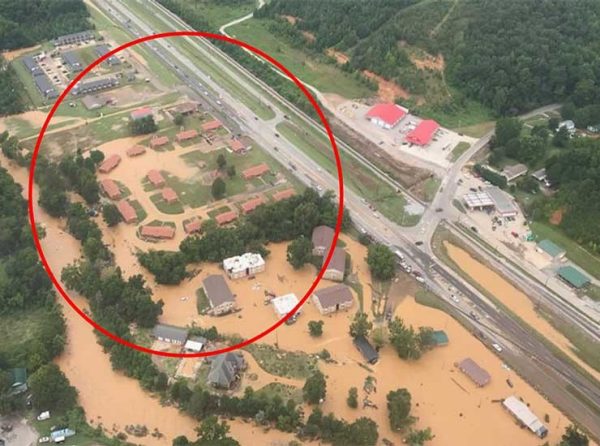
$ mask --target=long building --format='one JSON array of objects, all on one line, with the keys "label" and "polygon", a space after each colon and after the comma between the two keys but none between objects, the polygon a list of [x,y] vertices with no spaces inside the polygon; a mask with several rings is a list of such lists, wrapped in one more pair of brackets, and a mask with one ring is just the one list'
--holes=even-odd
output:
[{"label": "long building", "polygon": [[[106,54],[110,51],[110,49],[107,44],[102,44],[95,47],[95,53],[100,57],[104,56]],[[121,60],[115,55],[111,55],[113,56],[108,57],[104,63],[105,63],[110,66],[118,65],[121,64]]]},{"label": "long building", "polygon": [[503,401],[504,408],[516,418],[522,425],[526,427],[540,438],[544,438],[548,435],[548,430],[531,410],[527,406],[527,405],[514,396],[510,396]]},{"label": "long building", "polygon": [[115,87],[119,85],[119,81],[115,78],[110,77],[106,78],[92,80],[87,82],[80,82],[76,85],[72,89],[71,93],[78,96]]},{"label": "long building", "polygon": [[32,76],[34,76],[43,75],[44,73],[42,69],[34,58],[30,56],[27,56],[22,59],[23,64]]},{"label": "long building", "polygon": [[75,51],[71,51],[62,53],[62,58],[65,65],[69,68],[71,72],[79,72],[83,70],[83,62],[79,56]]},{"label": "long building", "polygon": [[37,75],[33,76],[33,78],[37,88],[43,96],[47,99],[53,99],[58,97],[58,92],[52,84],[49,79],[44,73]]},{"label": "long building", "polygon": [[84,31],[65,35],[57,37],[53,42],[55,46],[63,46],[67,45],[85,43],[95,38],[93,32],[88,30],[89,31]]}]

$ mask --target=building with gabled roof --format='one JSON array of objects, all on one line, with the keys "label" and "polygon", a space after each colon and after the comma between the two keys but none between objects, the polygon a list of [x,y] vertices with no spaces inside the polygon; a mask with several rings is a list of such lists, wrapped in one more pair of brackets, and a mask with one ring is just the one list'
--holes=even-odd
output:
[{"label": "building with gabled roof", "polygon": [[117,208],[121,215],[124,222],[130,224],[128,223],[133,223],[137,221],[137,214],[135,210],[131,204],[126,200],[122,200],[117,204]]},{"label": "building with gabled roof", "polygon": [[407,114],[408,110],[396,104],[390,103],[382,103],[374,106],[367,112],[366,117],[374,124],[385,129],[391,129],[397,125]]},{"label": "building with gabled roof", "polygon": [[201,232],[201,223],[200,219],[196,218],[195,218],[190,221],[184,224],[184,231],[188,234],[198,233]]},{"label": "building with gabled roof", "polygon": [[150,238],[159,239],[170,239],[174,238],[175,234],[175,228],[167,225],[163,226],[153,226],[147,225],[142,227],[140,232],[141,236]]},{"label": "building with gabled roof", "polygon": [[528,168],[525,164],[517,163],[518,164],[509,165],[505,166],[502,171],[502,175],[506,178],[507,182],[511,182],[520,177],[524,175],[528,172]]},{"label": "building with gabled roof", "polygon": [[343,284],[337,284],[324,288],[318,289],[313,292],[312,299],[319,312],[324,315],[350,308],[353,304],[353,296],[349,288]]},{"label": "building with gabled roof", "polygon": [[148,117],[153,117],[154,113],[151,107],[146,106],[137,109],[130,112],[130,118],[135,121],[135,120],[139,120]]},{"label": "building with gabled roof", "polygon": [[115,87],[119,85],[119,81],[113,77],[109,77],[105,78],[95,79],[89,81],[83,82],[81,81],[76,84],[71,91],[71,94],[76,96],[80,95],[84,95],[90,93]]},{"label": "building with gabled roof", "polygon": [[217,316],[231,312],[235,307],[235,298],[222,275],[218,275],[210,275],[205,278],[202,283],[203,290],[209,302],[211,308],[210,313]]},{"label": "building with gabled roof", "polygon": [[238,214],[234,211],[227,211],[216,216],[215,218],[216,222],[220,225],[224,225],[230,223],[238,219]]},{"label": "building with gabled roof", "polygon": [[231,151],[238,154],[242,154],[246,152],[248,148],[247,147],[242,141],[236,138],[228,140],[228,145]]},{"label": "building with gabled roof", "polygon": [[561,279],[569,285],[577,289],[583,288],[591,282],[590,278],[573,266],[568,265],[562,267],[557,270],[557,274],[559,277]]},{"label": "building with gabled roof", "polygon": [[470,358],[466,358],[456,364],[457,368],[470,378],[478,387],[483,387],[489,383],[491,379],[491,377],[488,372],[479,366],[475,361]]},{"label": "building with gabled roof", "polygon": [[176,193],[173,189],[169,187],[164,187],[166,188],[162,189],[161,193],[163,200],[170,204],[175,202],[178,201],[178,197]]},{"label": "building with gabled roof", "polygon": [[36,76],[44,74],[44,72],[37,62],[33,57],[29,56],[25,56],[22,60],[23,64],[32,76]]},{"label": "building with gabled roof", "polygon": [[407,134],[406,139],[409,143],[424,146],[430,143],[439,128],[439,124],[433,120],[423,120],[411,131]]},{"label": "building with gabled roof", "polygon": [[100,185],[104,193],[112,200],[119,199],[121,195],[119,187],[115,181],[107,178],[100,181]]},{"label": "building with gabled roof", "polygon": [[191,140],[198,137],[199,135],[198,131],[194,129],[190,129],[177,133],[176,138],[177,142],[182,142],[186,141]]},{"label": "building with gabled roof", "polygon": [[246,169],[242,173],[242,177],[247,180],[254,178],[259,177],[269,172],[270,170],[269,166],[265,163],[260,163],[260,164],[252,166]]},{"label": "building with gabled roof", "polygon": [[552,259],[559,259],[563,258],[566,254],[566,250],[547,239],[545,239],[540,241],[537,245],[537,249],[539,252],[543,252],[548,255]]},{"label": "building with gabled roof", "polygon": [[254,198],[249,200],[241,204],[242,212],[245,214],[251,213],[253,211],[259,206],[264,204],[265,202],[263,198],[261,197],[256,197]]},{"label": "building with gabled roof", "polygon": [[60,36],[53,40],[53,44],[56,46],[62,46],[74,44],[85,43],[93,39],[94,39],[94,35],[92,31],[88,30],[86,31],[78,32]]},{"label": "building with gabled roof", "polygon": [[171,344],[182,345],[186,342],[188,335],[188,330],[186,329],[164,324],[156,324],[152,331],[152,336],[157,339],[161,341],[171,343]]},{"label": "building with gabled roof", "polygon": [[99,167],[99,172],[104,173],[108,173],[115,169],[120,163],[121,161],[121,156],[117,154],[113,154],[102,162]]},{"label": "building with gabled roof", "polygon": [[126,153],[129,157],[133,157],[141,155],[145,153],[146,152],[146,148],[144,146],[140,145],[134,145],[126,151]]},{"label": "building with gabled roof", "polygon": [[[347,256],[345,249],[340,247],[336,247],[332,257],[323,276],[324,279],[340,282],[344,280],[346,260]],[[327,256],[325,254],[323,257],[323,264]]]},{"label": "building with gabled roof", "polygon": [[201,127],[204,132],[212,131],[222,127],[223,124],[218,120],[214,119],[214,120],[209,121],[202,124]]},{"label": "building with gabled roof", "polygon": [[378,361],[379,357],[377,350],[374,348],[364,336],[358,336],[352,340],[357,349],[362,355],[365,360],[370,364],[374,364]]},{"label": "building with gabled roof", "polygon": [[291,197],[297,194],[293,188],[289,188],[284,190],[283,190],[273,194],[273,200],[277,202]]},{"label": "building with gabled roof", "polygon": [[331,246],[333,242],[335,231],[331,228],[325,225],[321,225],[314,228],[312,234],[313,255],[318,256],[323,256]]},{"label": "building with gabled roof", "polygon": [[151,139],[150,141],[150,145],[153,149],[161,147],[167,145],[169,142],[169,137],[165,136],[154,135]]},{"label": "building with gabled roof", "polygon": [[211,366],[207,379],[208,384],[214,387],[225,389],[230,389],[241,377],[241,372],[246,369],[247,365],[241,352],[228,352],[223,354],[215,356],[209,359]]},{"label": "building with gabled roof", "polygon": [[73,73],[83,71],[83,61],[75,51],[70,51],[62,53],[62,58],[64,63]]},{"label": "building with gabled roof", "polygon": [[165,182],[165,180],[161,173],[157,170],[156,169],[152,169],[147,173],[147,177],[151,184],[156,187],[160,187],[164,186]]},{"label": "building with gabled roof", "polygon": [[[101,57],[108,53],[111,50],[107,44],[100,44],[95,47],[95,52],[99,58],[100,57]],[[110,66],[120,65],[121,61],[116,55],[112,55],[106,59],[105,63]]]}]

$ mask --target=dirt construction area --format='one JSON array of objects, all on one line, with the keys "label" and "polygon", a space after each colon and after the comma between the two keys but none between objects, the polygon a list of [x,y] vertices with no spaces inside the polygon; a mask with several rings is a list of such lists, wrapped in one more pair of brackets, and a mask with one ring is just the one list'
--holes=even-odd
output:
[{"label": "dirt construction area", "polygon": [[423,147],[408,143],[405,136],[423,120],[409,113],[393,129],[384,129],[372,123],[367,119],[366,115],[370,107],[361,103],[352,101],[344,101],[331,108],[335,111],[336,117],[350,127],[376,144],[384,151],[396,159],[416,167],[430,170],[441,177],[451,165],[448,157],[454,147],[462,141],[472,144],[477,140],[470,137],[460,135],[447,129],[440,128],[430,143]]},{"label": "dirt construction area", "polygon": [[0,430],[0,440],[4,440],[6,446],[36,446],[39,435],[29,424],[27,419],[22,419],[14,417],[0,417],[0,425],[2,426],[9,427],[9,429],[4,429]]}]

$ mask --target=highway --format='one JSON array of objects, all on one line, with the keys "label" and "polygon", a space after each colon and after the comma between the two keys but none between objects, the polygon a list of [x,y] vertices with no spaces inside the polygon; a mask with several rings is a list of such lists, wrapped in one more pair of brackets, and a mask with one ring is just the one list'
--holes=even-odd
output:
[{"label": "highway", "polygon": [[[525,327],[497,309],[488,299],[435,257],[429,243],[436,226],[451,215],[436,215],[435,208],[442,203],[449,209],[456,186],[456,178],[462,166],[475,152],[484,148],[490,138],[486,135],[464,154],[445,180],[443,189],[424,216],[422,223],[415,229],[407,230],[372,212],[365,201],[351,190],[345,189],[345,204],[358,227],[366,231],[375,239],[390,246],[397,246],[425,277],[427,287],[442,298],[457,311],[464,314],[464,308],[451,300],[449,286],[459,290],[464,300],[471,302],[473,310],[482,317],[478,321],[468,318],[476,331],[487,334],[484,341],[488,346],[499,336],[508,347],[500,355],[530,382],[538,386],[541,392],[583,426],[596,438],[600,438],[600,418],[585,404],[566,390],[567,383],[575,388],[600,409],[600,385],[554,353]],[[337,179],[319,166],[316,162],[277,133],[276,125],[285,118],[270,92],[260,92],[255,80],[245,78],[221,61],[223,56],[215,57],[213,47],[200,39],[190,39],[200,56],[218,65],[241,85],[274,111],[275,119],[261,120],[245,105],[202,71],[202,65],[191,60],[173,39],[161,39],[146,44],[160,61],[174,70],[184,86],[196,93],[198,99],[235,133],[247,134],[271,155],[282,162],[304,183],[320,190],[338,190]],[[150,34],[156,32],[128,4],[120,1],[93,0],[97,6],[134,36]],[[171,23],[172,30],[190,29],[158,7],[151,11],[165,23]],[[420,248],[414,244],[418,240],[426,241]],[[287,105],[295,114],[297,109]]]}]

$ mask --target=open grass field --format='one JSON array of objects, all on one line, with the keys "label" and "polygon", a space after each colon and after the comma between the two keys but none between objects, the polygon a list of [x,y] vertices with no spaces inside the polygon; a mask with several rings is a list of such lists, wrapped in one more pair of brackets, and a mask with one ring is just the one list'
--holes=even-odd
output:
[{"label": "open grass field", "polygon": [[25,102],[30,104],[35,108],[44,106],[50,102],[45,100],[37,88],[32,76],[28,72],[22,62],[22,58],[19,58],[14,61],[11,64],[24,88],[22,91],[22,95],[25,100]]},{"label": "open grass field", "polygon": [[325,62],[325,57],[319,59],[298,48],[294,48],[279,37],[269,31],[270,20],[260,19],[250,19],[227,29],[228,33],[234,37],[258,47],[275,58],[285,66],[301,80],[315,87],[324,93],[334,93],[349,99],[361,98],[372,96],[373,92],[351,74],[344,72],[333,64]]},{"label": "open grass field", "polygon": [[548,239],[565,249],[567,253],[567,257],[576,264],[582,268],[588,273],[600,280],[600,257],[593,254],[586,250],[562,232],[559,228],[540,222],[533,222],[530,227],[538,240]]},{"label": "open grass field", "polygon": [[[42,308],[37,309],[30,309],[26,311],[15,313],[11,315],[0,315],[0,336],[4,337],[0,345],[0,357],[13,358],[19,357],[18,351],[22,351],[24,345],[28,345],[29,342],[36,339],[38,327],[43,320],[47,317],[47,311]],[[10,364],[15,367],[22,366],[22,364]]]},{"label": "open grass field", "polygon": [[466,142],[462,141],[461,140],[454,148],[448,157],[450,161],[455,162],[464,153],[470,148],[470,144]]},{"label": "open grass field", "polygon": [[317,367],[317,360],[313,357],[303,352],[293,352],[281,350],[267,344],[254,343],[245,348],[255,359],[262,368],[268,373],[278,376],[299,379],[307,379]]},{"label": "open grass field", "polygon": [[160,212],[170,215],[180,214],[184,212],[184,209],[182,204],[179,200],[172,203],[169,203],[164,200],[160,192],[153,195],[150,198]]}]

